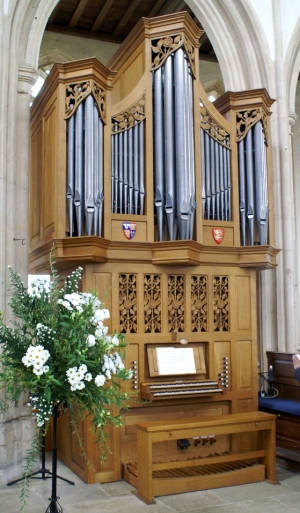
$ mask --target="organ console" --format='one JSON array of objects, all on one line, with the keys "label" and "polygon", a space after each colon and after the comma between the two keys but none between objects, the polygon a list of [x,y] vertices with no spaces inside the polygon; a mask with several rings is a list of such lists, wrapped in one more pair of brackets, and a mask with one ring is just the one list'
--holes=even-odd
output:
[{"label": "organ console", "polygon": [[[200,80],[198,47],[201,32],[186,12],[141,20],[106,66],[94,58],[55,64],[32,108],[31,121],[30,273],[46,272],[50,247],[55,244],[54,256],[62,278],[79,264],[83,269],[82,290],[95,290],[110,311],[109,328],[126,335],[126,366],[132,369],[132,378],[123,385],[131,397],[130,409],[122,412],[122,428],[108,427],[110,451],[105,465],[99,459],[99,449],[89,431],[88,417],[78,428],[92,466],[87,464],[76,436],[72,436],[66,414],[60,420],[58,439],[58,456],[87,483],[114,481],[124,477],[135,485],[139,470],[135,470],[135,477],[127,470],[143,460],[138,454],[137,429],[151,431],[150,423],[156,421],[168,426],[177,421],[179,439],[190,439],[185,451],[180,450],[176,439],[160,440],[152,446],[157,468],[178,460],[181,467],[186,454],[198,460],[209,458],[212,443],[192,443],[193,437],[212,439],[219,468],[224,470],[229,459],[233,468],[245,468],[234,460],[261,461],[252,471],[251,479],[264,479],[262,440],[268,440],[268,457],[270,463],[272,438],[261,436],[258,450],[256,427],[262,419],[257,413],[257,271],[275,268],[277,250],[274,246],[270,117],[273,100],[264,89],[225,93],[213,105],[208,99]],[[228,431],[217,428],[223,417],[229,425]],[[204,486],[209,487],[212,482],[208,476]],[[248,482],[246,472],[239,482]],[[243,425],[243,415],[247,417],[247,426]]]}]

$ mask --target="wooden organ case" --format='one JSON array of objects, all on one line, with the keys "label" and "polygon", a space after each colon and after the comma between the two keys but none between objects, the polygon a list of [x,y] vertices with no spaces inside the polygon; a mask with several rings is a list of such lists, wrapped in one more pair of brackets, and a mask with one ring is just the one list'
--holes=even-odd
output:
[{"label": "wooden organ case", "polygon": [[[274,247],[269,118],[272,101],[264,89],[223,94],[213,105],[208,99],[200,82],[198,49],[201,32],[186,12],[157,18],[141,19],[106,67],[94,58],[54,65],[41,92],[32,105],[31,133],[30,246],[29,251],[30,273],[42,273],[47,267],[51,245],[55,242],[55,258],[62,277],[79,264],[83,269],[83,290],[95,290],[110,311],[109,328],[127,335],[126,366],[133,369],[133,379],[125,385],[135,400],[124,414],[122,428],[109,427],[111,453],[105,465],[99,463],[98,448],[89,432],[88,419],[79,426],[86,452],[94,467],[88,466],[64,416],[60,420],[59,457],[87,483],[118,480],[124,477],[135,484],[134,466],[137,459],[137,424],[154,420],[165,421],[216,417],[257,411],[257,326],[256,271],[274,268],[277,251]],[[252,433],[214,435],[209,429],[205,438],[182,451],[176,441],[154,445],[154,459],[162,462],[205,457],[212,453],[221,455],[254,449],[258,438]],[[167,364],[169,357],[175,362],[173,372]]]}]

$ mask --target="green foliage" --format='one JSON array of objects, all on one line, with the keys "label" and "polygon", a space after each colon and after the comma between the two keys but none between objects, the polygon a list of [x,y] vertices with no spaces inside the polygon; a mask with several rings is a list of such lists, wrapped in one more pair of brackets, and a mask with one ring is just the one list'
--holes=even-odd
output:
[{"label": "green foliage", "polygon": [[63,288],[59,288],[59,278],[50,255],[50,266],[52,277],[50,282],[37,281],[30,292],[23,284],[19,275],[10,267],[10,305],[15,318],[10,325],[4,324],[2,313],[0,317],[0,388],[4,389],[4,396],[0,402],[0,411],[5,411],[11,402],[17,401],[23,391],[29,392],[30,402],[37,419],[37,427],[47,428],[54,404],[67,405],[71,412],[70,417],[74,423],[88,415],[91,419],[92,429],[98,440],[105,445],[105,428],[107,423],[121,425],[121,418],[119,414],[114,415],[110,412],[127,407],[128,395],[122,392],[121,382],[131,377],[131,371],[125,369],[123,362],[125,343],[124,337],[119,334],[108,335],[104,322],[109,316],[109,312],[103,306],[95,294],[78,292],[82,269],[77,269],[66,280]]}]

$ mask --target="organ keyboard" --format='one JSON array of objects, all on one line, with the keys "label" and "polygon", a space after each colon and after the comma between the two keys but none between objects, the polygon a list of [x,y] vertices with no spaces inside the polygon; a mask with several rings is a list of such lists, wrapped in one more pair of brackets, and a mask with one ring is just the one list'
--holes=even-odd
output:
[{"label": "organ keyboard", "polygon": [[189,397],[190,396],[219,394],[223,393],[223,389],[218,387],[218,382],[211,380],[193,380],[185,381],[180,381],[167,382],[155,383],[143,383],[141,386],[141,398],[153,401],[166,398],[173,398],[185,396]]}]

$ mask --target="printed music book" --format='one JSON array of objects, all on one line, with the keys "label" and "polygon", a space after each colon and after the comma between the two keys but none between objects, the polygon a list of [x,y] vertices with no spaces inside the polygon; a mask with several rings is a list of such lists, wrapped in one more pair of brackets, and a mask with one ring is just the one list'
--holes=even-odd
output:
[{"label": "printed music book", "polygon": [[196,369],[193,348],[184,348],[164,347],[156,348],[156,353],[158,369],[158,374],[161,375],[188,374],[196,374]]}]

